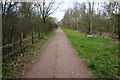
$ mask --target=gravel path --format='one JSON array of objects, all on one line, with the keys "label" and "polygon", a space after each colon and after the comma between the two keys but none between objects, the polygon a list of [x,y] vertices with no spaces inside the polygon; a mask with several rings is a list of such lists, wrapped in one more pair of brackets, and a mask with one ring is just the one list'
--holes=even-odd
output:
[{"label": "gravel path", "polygon": [[91,74],[89,70],[87,69],[82,60],[79,56],[78,57],[76,52],[69,43],[68,39],[64,32],[59,28],[58,29],[54,35],[50,38],[46,44],[46,45],[42,51],[42,53],[40,49],[39,53],[40,52],[43,54],[41,55],[37,55],[38,59],[34,64],[30,63],[26,68],[25,66],[24,73],[23,77],[26,78],[88,78],[92,77],[89,75]]}]

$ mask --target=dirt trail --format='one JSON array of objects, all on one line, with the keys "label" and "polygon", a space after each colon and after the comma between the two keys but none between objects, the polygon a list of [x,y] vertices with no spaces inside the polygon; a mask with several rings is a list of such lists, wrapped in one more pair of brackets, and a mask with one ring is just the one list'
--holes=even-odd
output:
[{"label": "dirt trail", "polygon": [[90,77],[90,72],[83,63],[82,59],[78,56],[77,55],[76,51],[73,49],[71,45],[69,45],[68,39],[65,34],[61,29],[58,29],[56,32],[48,41],[42,52],[42,53],[41,57],[40,55],[36,56],[40,58],[33,64],[35,65],[32,65],[32,64],[28,66],[24,69],[24,73],[23,77],[26,78],[90,78],[91,76]]}]

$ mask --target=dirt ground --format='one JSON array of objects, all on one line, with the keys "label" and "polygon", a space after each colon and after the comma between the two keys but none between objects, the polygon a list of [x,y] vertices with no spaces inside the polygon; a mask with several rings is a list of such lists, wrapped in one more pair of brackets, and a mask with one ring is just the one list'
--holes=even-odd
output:
[{"label": "dirt ground", "polygon": [[38,55],[36,55],[33,59],[33,61],[28,63],[24,68],[22,75],[23,78],[90,78],[91,76],[91,72],[87,69],[82,60],[78,55],[77,57],[77,53],[69,43],[68,39],[64,32],[59,28],[58,28],[55,34],[49,39],[44,48],[44,49],[39,50],[38,53],[42,53]]}]

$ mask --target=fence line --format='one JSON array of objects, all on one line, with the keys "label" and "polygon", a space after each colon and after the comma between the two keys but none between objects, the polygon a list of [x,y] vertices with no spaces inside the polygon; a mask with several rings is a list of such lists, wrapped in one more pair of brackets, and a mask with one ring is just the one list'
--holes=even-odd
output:
[{"label": "fence line", "polygon": [[[21,31],[19,36],[20,36],[20,40],[17,41],[10,44],[7,44],[5,46],[2,46],[2,52],[4,56],[3,56],[3,58],[6,58],[16,53],[15,52],[23,53],[25,50],[26,47],[29,46],[31,43],[34,44],[35,41],[34,40],[35,40],[35,38],[37,38],[38,37],[38,39],[40,39],[40,37],[44,37],[44,32],[43,33],[40,33],[38,35],[34,35],[34,30],[32,30],[32,34],[31,37],[25,38],[25,39],[23,39],[23,33]],[[31,39],[32,42],[30,42],[25,45],[24,44],[25,41],[27,41]],[[16,49],[14,50],[14,49]],[[8,53],[6,54],[6,53]],[[43,34],[43,35],[42,34]],[[16,47],[17,47],[17,48]],[[7,52],[6,52],[7,51]]]}]

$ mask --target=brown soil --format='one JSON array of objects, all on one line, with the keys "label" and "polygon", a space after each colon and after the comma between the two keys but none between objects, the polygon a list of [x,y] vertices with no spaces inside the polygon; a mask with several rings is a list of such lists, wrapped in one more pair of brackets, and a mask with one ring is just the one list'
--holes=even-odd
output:
[{"label": "brown soil", "polygon": [[82,60],[78,55],[77,57],[77,52],[73,49],[71,45],[69,45],[69,43],[68,39],[65,34],[61,29],[58,29],[54,35],[50,38],[46,44],[46,45],[43,50],[39,50],[38,53],[42,53],[36,56],[32,59],[32,62],[29,62],[24,68],[22,75],[22,77],[27,78],[89,78],[91,77],[90,73],[91,74],[89,70],[87,69]]}]

